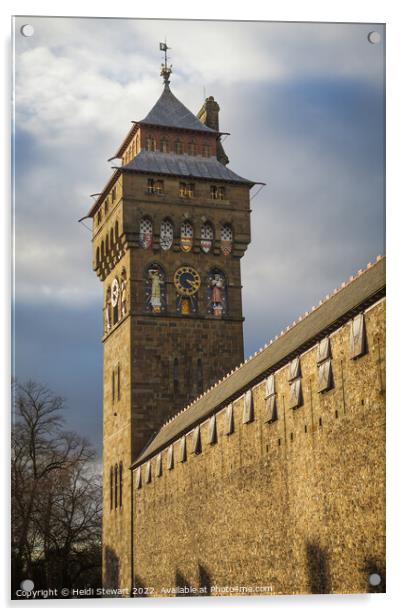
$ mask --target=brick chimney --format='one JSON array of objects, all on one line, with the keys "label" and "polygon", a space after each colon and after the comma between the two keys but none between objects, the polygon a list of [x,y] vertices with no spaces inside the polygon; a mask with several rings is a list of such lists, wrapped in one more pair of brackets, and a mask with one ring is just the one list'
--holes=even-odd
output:
[{"label": "brick chimney", "polygon": [[[215,101],[213,95],[206,98],[204,103],[197,115],[200,121],[206,125],[214,130],[219,131],[219,114],[220,108],[217,102]],[[222,164],[227,165],[229,160],[225,152],[221,143],[221,138],[219,137],[217,141],[217,158]]]}]

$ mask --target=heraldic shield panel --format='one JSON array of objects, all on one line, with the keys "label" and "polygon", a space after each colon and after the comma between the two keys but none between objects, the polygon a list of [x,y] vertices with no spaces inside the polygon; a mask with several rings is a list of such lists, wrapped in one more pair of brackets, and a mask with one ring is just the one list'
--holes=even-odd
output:
[{"label": "heraldic shield panel", "polygon": [[13,205],[14,209],[11,554],[13,600],[119,597],[123,599],[255,595],[356,594],[385,593],[385,249],[384,244],[385,24],[280,22],[18,16],[13,19]]}]

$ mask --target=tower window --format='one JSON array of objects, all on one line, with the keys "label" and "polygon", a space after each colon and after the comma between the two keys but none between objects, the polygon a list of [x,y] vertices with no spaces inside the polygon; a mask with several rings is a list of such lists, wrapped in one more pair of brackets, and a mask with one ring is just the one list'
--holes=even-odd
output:
[{"label": "tower window", "polygon": [[113,496],[114,492],[113,479],[113,467],[110,467],[110,506],[110,510],[114,509],[113,508]]},{"label": "tower window", "polygon": [[221,247],[222,253],[226,256],[231,253],[232,249],[233,241],[233,232],[231,227],[228,223],[221,226]]},{"label": "tower window", "polygon": [[110,199],[106,198],[104,206],[105,214],[106,215],[108,211],[109,205],[109,200]]},{"label": "tower window", "polygon": [[156,149],[156,141],[154,137],[150,136],[148,136],[146,142],[146,146],[148,151],[155,151]]},{"label": "tower window", "polygon": [[123,503],[123,465],[121,461],[119,464],[119,502],[120,508],[122,507]]},{"label": "tower window", "polygon": [[116,190],[115,186],[112,190],[111,196],[112,200],[113,203],[116,199]]},{"label": "tower window", "polygon": [[148,249],[152,246],[153,234],[153,228],[152,223],[150,219],[145,217],[140,220],[140,230],[139,239],[141,247]]},{"label": "tower window", "polygon": [[117,400],[120,400],[120,364],[118,364],[117,367],[116,371],[117,373]]},{"label": "tower window", "polygon": [[191,183],[180,182],[179,187],[179,196],[183,198],[193,198],[194,196],[195,188],[195,184]]},{"label": "tower window", "polygon": [[182,223],[180,230],[180,236],[181,234],[180,241],[181,247],[184,252],[188,252],[191,250],[193,242],[193,228],[190,222],[186,221]]},{"label": "tower window", "polygon": [[163,185],[163,180],[155,180],[151,178],[149,178],[147,182],[147,190],[148,194],[161,194],[163,193],[164,183]]},{"label": "tower window", "polygon": [[202,148],[202,156],[205,157],[209,157],[210,155],[210,145],[206,144],[204,144]]},{"label": "tower window", "polygon": [[114,508],[117,508],[118,500],[118,466],[119,465],[115,464],[114,471]]},{"label": "tower window", "polygon": [[181,154],[183,153],[183,145],[181,141],[179,140],[178,139],[175,143],[175,153],[180,155]]},{"label": "tower window", "polygon": [[210,198],[214,200],[224,200],[225,198],[225,187],[223,186],[212,185],[210,188]]},{"label": "tower window", "polygon": [[102,214],[101,210],[98,211],[97,220],[97,224],[99,225],[101,223],[102,219]]},{"label": "tower window", "polygon": [[212,225],[208,221],[202,225],[201,230],[201,247],[204,253],[209,253],[212,247],[214,234]]},{"label": "tower window", "polygon": [[162,221],[160,231],[160,243],[162,250],[168,250],[171,248],[173,241],[173,233],[174,235],[173,225],[170,220],[167,219]]},{"label": "tower window", "polygon": [[173,364],[173,389],[175,394],[179,393],[179,363],[177,358],[175,358]]}]

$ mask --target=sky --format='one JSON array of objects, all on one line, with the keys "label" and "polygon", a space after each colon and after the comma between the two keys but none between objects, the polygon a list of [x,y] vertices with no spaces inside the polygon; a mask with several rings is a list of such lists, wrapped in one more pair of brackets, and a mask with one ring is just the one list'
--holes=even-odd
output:
[{"label": "sky", "polygon": [[[90,194],[99,192],[110,176],[112,163],[108,163],[130,128],[132,121],[144,118],[162,92],[160,41],[167,39],[172,66],[171,91],[196,114],[207,96],[213,95],[220,105],[220,129],[231,134],[223,141],[230,168],[241,176],[267,184],[261,191],[257,185],[251,191],[251,243],[242,261],[245,356],[249,356],[362,267],[385,252],[384,237],[385,214],[384,27],[377,24],[347,24],[55,18],[16,18],[15,29],[15,108],[14,129],[15,213],[14,374],[19,380],[36,379],[67,399],[67,426],[90,438],[100,452],[102,432],[102,288],[91,267],[91,232],[77,221],[91,208]],[[21,24],[32,23],[35,35],[26,38],[20,34]],[[381,33],[381,43],[371,44],[367,39],[371,30]]]}]

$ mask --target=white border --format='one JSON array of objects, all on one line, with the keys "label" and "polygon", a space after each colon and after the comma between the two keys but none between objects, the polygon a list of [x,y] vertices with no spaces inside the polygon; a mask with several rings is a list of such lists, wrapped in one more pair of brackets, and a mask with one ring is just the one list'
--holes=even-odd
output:
[{"label": "white border", "polygon": [[[382,609],[390,610],[398,605],[398,583],[402,581],[402,566],[400,553],[401,499],[397,499],[397,488],[401,465],[402,408],[396,394],[400,365],[402,334],[400,326],[401,298],[400,285],[401,273],[400,262],[401,198],[401,167],[402,103],[400,66],[401,50],[401,22],[399,18],[398,3],[391,0],[374,1],[338,0],[331,3],[311,0],[283,0],[277,3],[263,3],[257,0],[236,4],[205,0],[201,3],[175,0],[154,0],[152,4],[121,0],[117,3],[101,1],[91,3],[86,0],[62,0],[4,1],[1,7],[1,26],[4,57],[1,67],[3,71],[3,92],[10,94],[10,70],[11,62],[10,15],[56,15],[105,17],[225,19],[288,21],[386,22],[387,26],[387,253],[388,289],[387,350],[388,418],[387,443],[387,545],[387,594],[364,596],[307,596],[258,598],[194,599],[181,602],[174,599],[139,602],[110,600],[106,601],[46,601],[11,604],[18,612],[26,609],[71,608],[87,611],[117,607],[139,611],[159,610],[168,613],[182,609],[198,611],[229,609],[233,612],[240,612],[249,607],[261,613],[281,611],[292,608],[302,615],[327,611],[349,613],[377,614]],[[10,126],[10,98],[4,97],[2,119],[5,138],[1,150],[5,192],[3,196],[1,229],[2,265],[0,272],[0,289],[10,289],[10,196],[9,192],[10,162],[9,144]],[[8,514],[2,507],[1,517],[6,549],[2,552],[0,578],[3,585],[1,595],[2,603],[9,607]],[[9,349],[3,342],[1,360],[1,383],[3,422],[8,415],[10,362]],[[9,503],[8,465],[9,461],[9,432],[3,429],[3,454],[4,502]],[[4,291],[1,306],[4,340],[10,341],[9,299]]]}]

